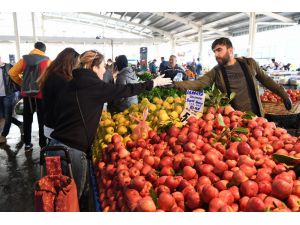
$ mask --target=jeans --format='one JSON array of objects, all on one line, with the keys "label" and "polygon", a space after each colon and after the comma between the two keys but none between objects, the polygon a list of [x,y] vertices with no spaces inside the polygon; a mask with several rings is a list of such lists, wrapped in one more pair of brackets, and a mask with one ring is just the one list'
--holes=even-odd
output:
[{"label": "jeans", "polygon": [[16,103],[15,93],[12,94],[7,96],[4,96],[0,97],[0,108],[2,108],[3,117],[5,118],[5,124],[1,135],[5,137],[8,135],[11,126],[11,122],[12,123],[19,127],[22,123],[20,121],[13,117],[13,113],[14,107]]},{"label": "jeans", "polygon": [[[71,164],[74,181],[76,182],[78,198],[79,200],[88,182],[88,162],[85,153],[79,150],[72,148],[69,147],[58,141],[54,139],[51,139],[49,146],[55,146],[60,145],[64,146],[68,148],[71,160]],[[53,152],[48,152],[47,155],[52,156],[58,155],[61,156],[65,156],[64,152],[62,151],[57,151],[59,152],[51,151]],[[67,164],[63,161],[62,164],[62,168],[63,174],[68,174]]]},{"label": "jeans", "polygon": [[32,97],[25,97],[23,98],[24,104],[23,114],[24,132],[24,139],[25,145],[30,145],[31,143],[31,133],[32,129],[33,115],[36,110],[37,114],[39,128],[39,144],[42,149],[46,144],[46,139],[44,135],[44,129],[43,131],[44,123],[44,110],[43,103],[41,99],[36,99]]}]

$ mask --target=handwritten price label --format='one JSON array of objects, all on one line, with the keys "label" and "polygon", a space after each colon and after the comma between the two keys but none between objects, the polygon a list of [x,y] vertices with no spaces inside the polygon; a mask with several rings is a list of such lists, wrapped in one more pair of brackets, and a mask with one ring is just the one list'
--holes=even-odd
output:
[{"label": "handwritten price label", "polygon": [[181,118],[181,122],[185,125],[189,117],[193,116],[197,118],[199,118],[201,115],[203,111],[205,98],[205,93],[203,92],[194,91],[190,90],[187,90],[186,94],[186,98],[185,107],[183,111],[180,116]]}]

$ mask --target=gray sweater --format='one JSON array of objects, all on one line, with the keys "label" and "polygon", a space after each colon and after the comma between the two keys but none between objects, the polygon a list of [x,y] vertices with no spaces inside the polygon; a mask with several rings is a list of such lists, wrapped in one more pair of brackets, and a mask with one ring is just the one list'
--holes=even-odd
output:
[{"label": "gray sweater", "polygon": [[[132,68],[128,67],[125,68],[124,68],[117,74],[116,83],[117,84],[121,84],[125,85],[131,83],[138,83],[138,79]],[[122,98],[116,101],[115,104],[119,111],[123,111],[128,108],[133,104],[138,104],[138,98],[135,94],[135,96],[124,98]]]}]

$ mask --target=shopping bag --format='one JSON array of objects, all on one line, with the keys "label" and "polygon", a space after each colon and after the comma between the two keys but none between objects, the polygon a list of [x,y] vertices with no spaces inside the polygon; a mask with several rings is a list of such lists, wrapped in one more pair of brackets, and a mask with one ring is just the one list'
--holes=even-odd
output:
[{"label": "shopping bag", "polygon": [[[35,210],[38,212],[79,212],[79,205],[76,184],[73,178],[72,170],[71,166],[71,162],[68,150],[63,146],[52,146],[43,148],[41,152],[40,164],[41,168],[41,179],[37,181],[34,192],[35,200]],[[66,154],[66,158],[63,159],[67,161],[69,172],[69,176],[63,175],[61,168],[61,157],[57,156],[45,157],[44,153],[48,151],[58,151],[63,150]],[[42,176],[43,174],[43,167],[44,163],[46,166],[46,176]]]},{"label": "shopping bag", "polygon": [[133,130],[131,136],[132,140],[136,140],[140,138],[147,139],[148,137],[148,132],[150,129],[150,128],[147,124],[146,120],[148,115],[148,108],[146,107],[143,112],[143,114],[142,119],[135,117],[131,115],[129,116],[134,119],[138,122],[138,124]]}]

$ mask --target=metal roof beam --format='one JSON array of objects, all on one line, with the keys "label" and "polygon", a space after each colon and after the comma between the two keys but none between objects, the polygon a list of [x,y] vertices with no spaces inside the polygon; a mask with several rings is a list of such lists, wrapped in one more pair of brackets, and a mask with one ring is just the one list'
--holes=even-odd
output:
[{"label": "metal roof beam", "polygon": [[166,18],[163,17],[159,19],[152,23],[151,23],[147,25],[153,26],[157,24]]},{"label": "metal roof beam", "polygon": [[171,35],[171,33],[165,31],[154,27],[150,25],[151,26],[147,25],[147,26],[142,24],[134,23],[129,21],[123,20],[120,21],[120,19],[114,18],[109,17],[105,16],[95,13],[78,13],[81,14],[88,15],[104,19],[108,19],[116,21],[121,22],[121,21],[128,24],[140,27],[151,30],[155,32],[157,32],[167,37],[170,37]]},{"label": "metal roof beam", "polygon": [[240,13],[227,17],[211,22],[206,24],[203,24],[203,28],[205,29],[210,27],[214,27],[221,23],[228,21],[235,20],[238,18],[239,18],[244,15],[246,14],[244,13]]},{"label": "metal roof beam", "polygon": [[[192,20],[181,17],[174,14],[166,13],[159,13],[161,12],[157,13],[156,14],[164,17],[169,19],[176,20],[174,21],[180,22],[193,29],[198,32],[199,29],[201,25],[201,23],[197,23],[192,21]],[[223,31],[219,31],[216,29],[210,28],[209,26],[203,25],[203,29],[213,31],[222,35],[227,36],[230,34],[228,33]],[[183,35],[176,35],[176,37],[181,36]]]},{"label": "metal roof beam", "polygon": [[[100,39],[91,38],[73,37],[66,37],[46,36],[37,36],[38,40],[45,42],[52,43],[63,43],[61,42],[68,43],[96,43],[110,43],[111,39],[104,39],[106,38]],[[147,38],[149,39],[139,38],[135,39],[129,38],[112,38],[114,44],[121,43],[126,43],[135,44],[144,43],[163,42],[167,42],[167,40],[160,38]],[[15,41],[15,36],[13,35],[0,35],[0,38],[1,42],[6,42]],[[32,36],[20,36],[21,43],[22,42],[33,42]]]},{"label": "metal roof beam", "polygon": [[181,23],[185,24],[191,28],[196,29],[194,30],[198,30],[199,29],[199,25],[192,21],[182,17],[178,16],[174,14],[161,12],[157,12],[154,14],[160,15],[158,16],[162,16],[169,19],[176,20],[177,22],[181,22]]},{"label": "metal roof beam", "polygon": [[166,25],[161,26],[160,29],[165,29],[165,28],[170,26],[173,25],[179,21],[175,21],[175,20],[171,22]]},{"label": "metal roof beam", "polygon": [[151,38],[152,36],[147,35],[146,33],[134,32],[133,31],[122,28],[115,26],[117,27],[110,27],[113,25],[106,23],[105,25],[104,23],[102,24],[94,22],[92,22],[89,20],[85,20],[78,18],[70,18],[61,16],[45,15],[44,13],[44,19],[61,20],[65,20],[63,21],[69,22],[83,24],[100,27],[102,28],[106,28],[114,30],[114,29],[137,35],[147,38]]},{"label": "metal roof beam", "polygon": [[139,12],[129,20],[131,22],[138,17],[141,13]]},{"label": "metal roof beam", "polygon": [[292,25],[297,25],[299,24],[295,22],[291,23],[293,22],[289,23],[291,22],[259,22],[255,24],[260,25],[283,25],[290,26],[288,25],[294,26]]},{"label": "metal roof beam", "polygon": [[156,15],[152,14],[151,15],[140,21],[139,24],[145,24],[145,22],[154,16]]},{"label": "metal roof beam", "polygon": [[125,12],[121,15],[120,20],[121,20],[126,16],[127,12]]},{"label": "metal roof beam", "polygon": [[289,23],[293,23],[297,22],[287,17],[271,12],[262,12],[264,13],[259,13],[262,14],[266,16],[276,19],[283,22]]}]

